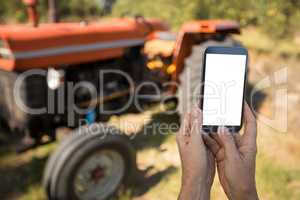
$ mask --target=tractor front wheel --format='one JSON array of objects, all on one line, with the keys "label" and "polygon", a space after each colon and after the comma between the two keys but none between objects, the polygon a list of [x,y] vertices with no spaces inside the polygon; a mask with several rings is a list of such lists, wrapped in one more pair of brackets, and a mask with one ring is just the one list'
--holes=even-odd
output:
[{"label": "tractor front wheel", "polygon": [[136,155],[134,150],[127,137],[115,129],[104,125],[99,125],[103,127],[98,130],[94,131],[88,127],[82,128],[78,130],[69,138],[69,142],[62,142],[63,147],[59,147],[49,160],[45,173],[44,180],[44,185],[48,195],[49,199],[58,200],[68,199],[81,200],[103,200],[107,199],[113,195],[134,176],[136,169]]}]

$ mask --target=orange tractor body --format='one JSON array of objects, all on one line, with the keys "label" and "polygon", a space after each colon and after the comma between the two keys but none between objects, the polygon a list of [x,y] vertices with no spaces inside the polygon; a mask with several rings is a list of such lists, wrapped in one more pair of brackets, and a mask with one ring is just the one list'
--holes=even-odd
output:
[{"label": "orange tractor body", "polygon": [[167,25],[157,20],[138,20],[126,18],[122,19],[111,19],[98,22],[87,23],[83,22],[79,23],[67,23],[41,24],[37,27],[25,25],[0,25],[0,41],[2,45],[0,48],[0,69],[10,71],[14,70],[19,71],[36,68],[40,68],[59,67],[64,65],[81,63],[122,57],[124,53],[125,49],[136,46],[140,46],[144,44],[148,35],[154,31],[164,31],[168,30]]},{"label": "orange tractor body", "polygon": [[[153,19],[146,19],[139,18],[135,19],[131,18],[122,18],[120,19],[109,19],[98,22],[93,22],[41,24],[37,27],[26,25],[0,25],[0,70],[11,71],[22,71],[30,69],[39,68],[46,69],[50,67],[58,68],[70,65],[122,57],[127,49],[136,46],[144,46],[147,42],[158,39],[167,40],[160,37],[160,33],[174,34],[170,32],[167,24],[161,21]],[[172,57],[172,62],[175,68],[172,73],[172,80],[178,81],[178,77],[184,66],[184,60],[191,52],[191,48],[197,40],[198,43],[206,40],[210,37],[219,34],[240,33],[240,28],[238,22],[227,20],[199,20],[185,23],[173,39],[173,44],[171,49],[164,50],[164,46],[158,45],[154,51],[161,53],[166,57],[168,56]],[[177,89],[172,88],[173,92]]]}]

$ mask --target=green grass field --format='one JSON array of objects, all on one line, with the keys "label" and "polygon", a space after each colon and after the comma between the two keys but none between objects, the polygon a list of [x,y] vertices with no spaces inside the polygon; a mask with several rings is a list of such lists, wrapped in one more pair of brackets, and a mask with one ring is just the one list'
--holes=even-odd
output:
[{"label": "green grass field", "polygon": [[[300,70],[299,45],[284,40],[281,44],[290,48],[278,48],[273,51],[276,46],[273,41],[252,29],[244,30],[244,34],[238,38],[250,49],[251,60],[249,81],[253,84],[283,67],[288,67],[288,82],[283,87],[288,87],[288,129],[283,134],[267,126],[259,120],[258,127],[258,148],[256,180],[260,198],[268,200],[300,200],[300,139],[298,113],[300,109],[300,76]],[[110,123],[123,128],[125,123],[131,122],[136,124],[136,128],[122,131],[130,133],[135,133],[133,141],[138,151],[138,164],[140,172],[140,183],[133,187],[128,188],[118,199],[125,200],[154,200],[158,199],[173,200],[177,198],[180,185],[180,165],[174,133],[167,131],[163,134],[157,134],[159,130],[151,129],[146,137],[142,129],[145,124],[178,122],[178,115],[167,115],[161,107],[157,106],[142,114],[130,114],[119,117],[112,117]],[[0,148],[0,199],[41,200],[45,198],[41,185],[41,180],[44,166],[49,155],[58,144],[50,144],[19,155],[14,154],[13,145],[3,144]],[[274,106],[283,106],[275,104],[272,94],[274,87],[263,90],[263,97],[259,99],[260,103],[259,112],[266,116],[273,116]],[[212,193],[212,199],[217,200],[226,199],[216,178]],[[5,136],[3,140],[8,140]]]}]

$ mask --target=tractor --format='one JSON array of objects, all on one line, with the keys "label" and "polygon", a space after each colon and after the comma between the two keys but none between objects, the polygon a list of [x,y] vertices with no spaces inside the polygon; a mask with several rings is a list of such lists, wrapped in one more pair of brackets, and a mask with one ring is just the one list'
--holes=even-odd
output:
[{"label": "tractor", "polygon": [[[177,33],[173,33],[165,22],[155,19],[146,19],[141,16],[107,19],[92,21],[45,23],[38,23],[37,0],[23,0],[27,7],[29,19],[29,24],[9,25],[0,25],[0,94],[0,120],[1,126],[6,126],[12,131],[24,136],[17,148],[20,153],[42,145],[46,137],[48,142],[56,141],[56,129],[60,127],[68,127],[72,129],[72,133],[60,143],[48,160],[44,174],[43,185],[48,198],[54,200],[74,199],[79,200],[102,200],[107,199],[116,194],[119,189],[134,179],[137,168],[136,163],[136,153],[128,137],[115,128],[104,123],[113,115],[120,114],[136,110],[136,102],[132,103],[131,98],[145,96],[149,98],[138,98],[138,104],[146,104],[150,102],[158,102],[162,99],[172,99],[178,102],[178,109],[181,114],[190,109],[188,102],[194,101],[192,95],[187,95],[190,91],[194,91],[201,77],[202,53],[207,46],[214,45],[234,46],[239,44],[232,39],[232,34],[240,34],[240,28],[237,22],[226,20],[198,20],[184,23]],[[155,89],[149,85],[144,82],[155,84]],[[156,96],[158,87],[160,95]]]}]

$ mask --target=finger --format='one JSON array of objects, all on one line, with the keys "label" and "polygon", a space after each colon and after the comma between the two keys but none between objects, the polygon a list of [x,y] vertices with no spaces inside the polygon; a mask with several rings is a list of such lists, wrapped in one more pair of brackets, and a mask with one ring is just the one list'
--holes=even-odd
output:
[{"label": "finger", "polygon": [[188,136],[190,135],[191,121],[191,113],[188,113],[184,114],[184,115],[181,126],[180,125],[180,130],[178,132],[178,137],[184,136]]},{"label": "finger", "polygon": [[233,136],[235,140],[237,146],[240,147],[242,143],[242,137],[239,133],[235,133],[234,135],[233,133]]},{"label": "finger", "polygon": [[223,147],[223,144],[218,134],[216,133],[210,133],[210,135],[209,133],[210,137],[214,139],[220,147]]},{"label": "finger", "polygon": [[[221,140],[219,135],[217,134],[219,133],[211,133],[209,134],[211,138],[215,140],[220,147],[223,147],[223,142]],[[235,142],[238,147],[241,146],[242,140],[242,136],[238,133],[234,133],[232,134],[234,138],[234,140]]]},{"label": "finger", "polygon": [[199,120],[199,121],[202,125],[202,121],[203,115],[202,110],[200,109],[198,105],[195,105],[194,107],[195,115]]},{"label": "finger", "polygon": [[220,139],[225,151],[226,156],[234,156],[239,155],[238,152],[238,150],[233,136],[226,127],[219,127],[218,129],[218,133],[217,133]]},{"label": "finger", "polygon": [[191,118],[192,124],[192,134],[201,134],[202,132],[202,113],[200,109],[199,110],[198,106],[195,106],[192,112],[192,120]]},{"label": "finger", "polygon": [[244,107],[244,111],[245,125],[245,129],[244,133],[243,140],[249,144],[254,145],[256,145],[257,133],[257,126],[255,117],[252,111],[247,103],[245,101]]},{"label": "finger", "polygon": [[208,135],[206,134],[201,135],[203,136],[203,139],[205,144],[214,155],[215,157],[220,149],[220,147],[218,143]]},{"label": "finger", "polygon": [[[183,146],[181,145],[185,145],[189,144],[190,140],[191,118],[191,113],[185,113],[180,128],[176,135],[176,141],[179,147]],[[180,148],[179,149],[180,151]]]},{"label": "finger", "polygon": [[201,135],[202,135],[202,114],[201,110],[197,107],[195,107],[192,113],[192,125],[191,136],[193,140],[197,140],[200,144],[200,145],[204,147],[204,143],[203,139]]},{"label": "finger", "polygon": [[245,122],[248,124],[252,124],[252,123],[256,124],[256,119],[252,111],[247,102],[244,102],[244,110]]}]

